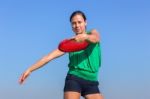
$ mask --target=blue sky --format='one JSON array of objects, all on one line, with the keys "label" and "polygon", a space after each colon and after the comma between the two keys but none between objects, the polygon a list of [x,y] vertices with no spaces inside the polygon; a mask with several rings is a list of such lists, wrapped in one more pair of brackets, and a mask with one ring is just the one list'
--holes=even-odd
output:
[{"label": "blue sky", "polygon": [[72,37],[73,35],[70,24],[69,19],[71,13],[76,10],[80,10],[86,13],[88,24],[88,30],[95,28],[100,32],[101,38],[102,60],[102,64],[99,75],[100,86],[99,86],[102,93],[105,97],[105,99],[148,99],[150,96],[149,94],[150,90],[150,81],[149,77],[150,73],[150,61],[149,63],[150,55],[150,27],[150,1],[146,0],[127,0],[123,1],[117,0],[104,0],[106,1],[98,0],[92,0],[88,1],[84,0],[40,0],[12,0],[7,0],[3,1],[0,1],[0,61],[1,70],[0,68],[0,99],[49,99],[62,99],[63,93],[64,79],[68,69],[67,67],[68,61],[68,54],[61,57],[52,61],[43,67],[36,71],[32,73],[23,86],[18,85],[18,79],[24,70],[48,53],[54,50],[58,45],[60,41],[66,38]]}]

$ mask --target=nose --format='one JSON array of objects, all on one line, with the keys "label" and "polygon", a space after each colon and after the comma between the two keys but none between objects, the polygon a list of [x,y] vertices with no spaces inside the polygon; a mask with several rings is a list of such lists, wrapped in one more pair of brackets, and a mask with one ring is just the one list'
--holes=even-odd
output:
[{"label": "nose", "polygon": [[77,22],[75,26],[77,29],[79,26],[79,24]]}]

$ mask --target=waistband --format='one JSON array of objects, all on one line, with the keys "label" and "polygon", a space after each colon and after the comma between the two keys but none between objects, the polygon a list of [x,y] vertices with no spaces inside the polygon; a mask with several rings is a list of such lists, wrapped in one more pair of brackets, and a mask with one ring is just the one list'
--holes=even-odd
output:
[{"label": "waistband", "polygon": [[77,69],[69,69],[68,74],[72,74],[77,76],[86,80],[94,81],[98,81],[98,72],[91,72],[83,70]]}]

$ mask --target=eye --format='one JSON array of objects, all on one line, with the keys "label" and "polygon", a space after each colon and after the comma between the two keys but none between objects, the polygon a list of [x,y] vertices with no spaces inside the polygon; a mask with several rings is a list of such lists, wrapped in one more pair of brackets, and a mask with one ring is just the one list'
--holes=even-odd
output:
[{"label": "eye", "polygon": [[75,22],[70,23],[73,25],[75,25]]},{"label": "eye", "polygon": [[83,22],[79,21],[77,22],[80,24]]}]

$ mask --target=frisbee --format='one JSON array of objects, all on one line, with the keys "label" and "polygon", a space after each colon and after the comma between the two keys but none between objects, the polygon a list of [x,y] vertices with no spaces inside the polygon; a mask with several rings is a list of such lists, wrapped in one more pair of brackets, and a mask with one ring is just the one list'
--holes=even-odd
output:
[{"label": "frisbee", "polygon": [[78,42],[73,39],[65,39],[59,43],[58,49],[64,52],[73,52],[82,50],[86,49],[89,44],[87,41]]}]

